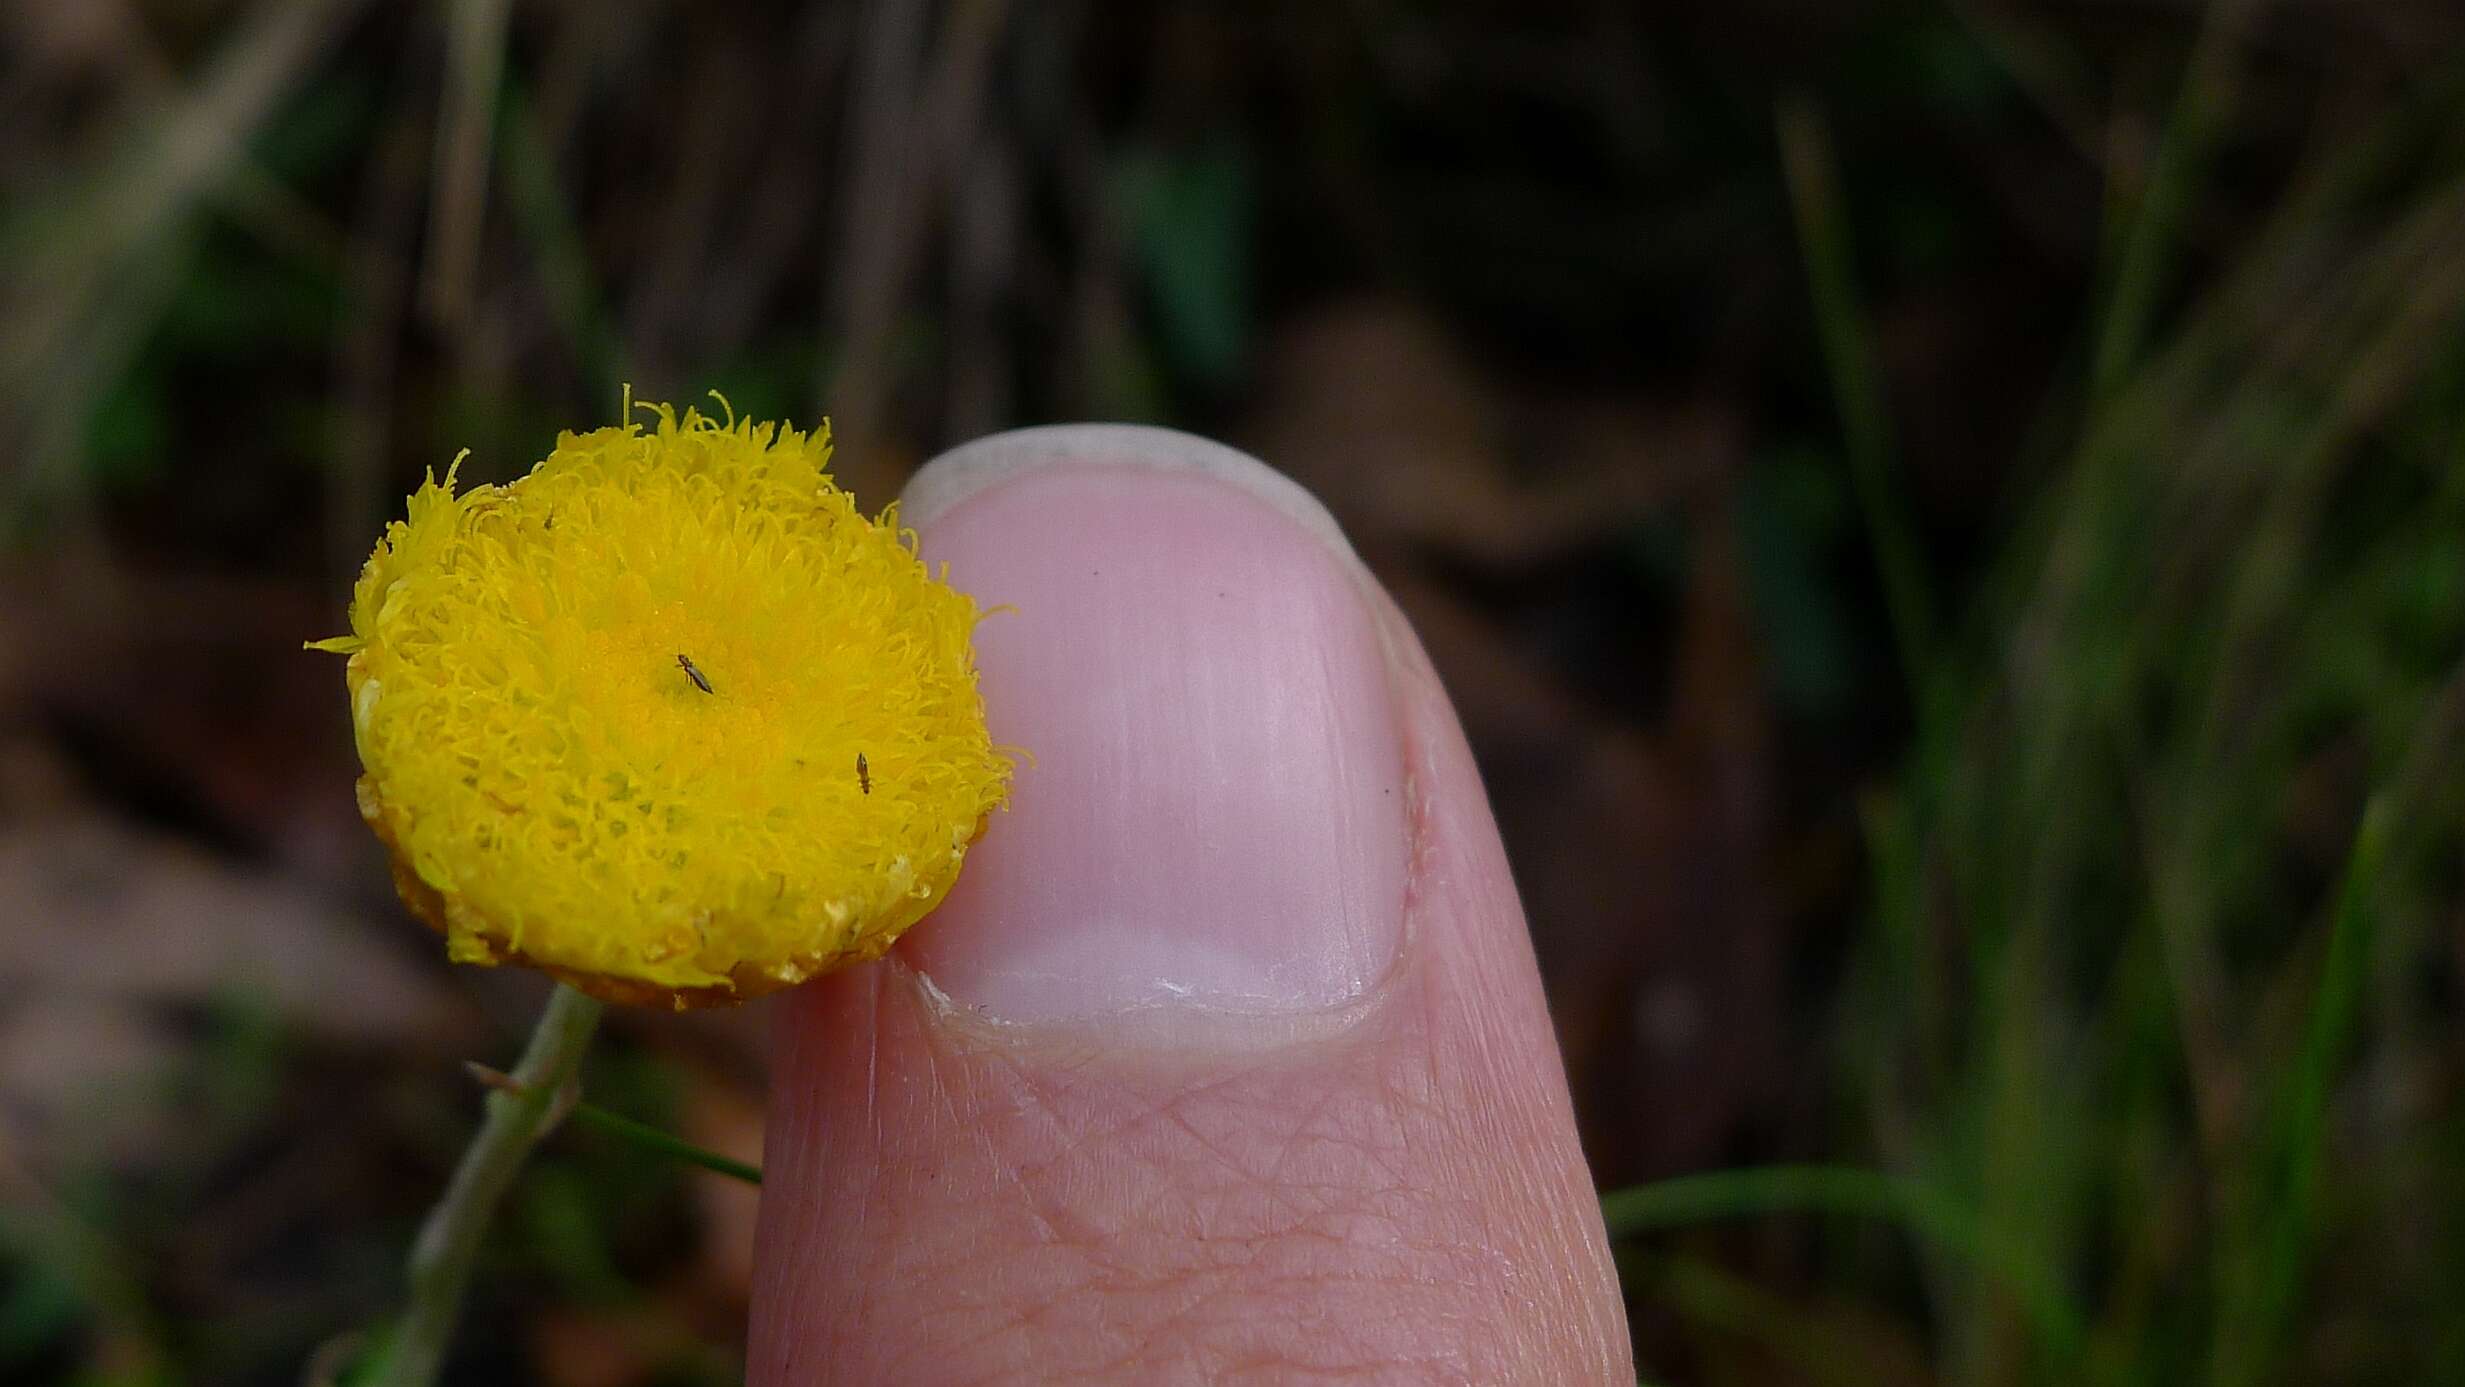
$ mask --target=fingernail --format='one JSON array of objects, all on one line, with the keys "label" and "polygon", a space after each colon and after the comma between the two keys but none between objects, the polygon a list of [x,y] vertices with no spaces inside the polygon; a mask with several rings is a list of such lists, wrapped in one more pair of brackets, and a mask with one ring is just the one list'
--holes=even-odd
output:
[{"label": "fingernail", "polygon": [[976,628],[976,649],[994,738],[1024,751],[1008,811],[995,816],[943,907],[909,937],[908,957],[956,1002],[1014,1022],[1084,1019],[1155,1007],[1283,1014],[1332,1007],[1359,996],[1392,966],[1400,943],[1407,849],[1399,724],[1363,577],[1332,519],[1298,486],[1241,453],[1167,430],[1095,424],[1019,431],[982,440],[936,459],[908,487],[907,520],[921,531],[923,555],[994,612]]}]

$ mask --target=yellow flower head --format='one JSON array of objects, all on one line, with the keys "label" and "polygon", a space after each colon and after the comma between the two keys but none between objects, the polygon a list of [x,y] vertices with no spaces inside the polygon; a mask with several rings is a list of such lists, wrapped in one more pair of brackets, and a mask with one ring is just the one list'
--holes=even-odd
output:
[{"label": "yellow flower head", "polygon": [[528,477],[455,495],[454,469],[409,497],[407,520],[391,523],[354,590],[350,636],[314,644],[344,654],[360,758],[359,807],[393,854],[398,890],[461,962],[529,962],[607,1000],[684,1006],[732,1001],[793,984],[845,962],[876,957],[943,898],[1007,784],[1011,765],[988,738],[970,645],[976,605],[929,573],[891,510],[868,520],[828,475],[829,436],[646,405],[658,421],[565,435]]}]

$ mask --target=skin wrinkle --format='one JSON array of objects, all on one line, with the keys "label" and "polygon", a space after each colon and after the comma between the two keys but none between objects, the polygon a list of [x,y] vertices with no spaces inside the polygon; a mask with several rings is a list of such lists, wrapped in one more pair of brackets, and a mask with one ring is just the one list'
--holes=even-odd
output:
[{"label": "skin wrinkle", "polygon": [[[1163,1119],[1182,1132],[1204,1153],[1215,1158],[1217,1167],[1286,1213],[1295,1226],[1308,1216],[1287,1192],[1276,1188],[1271,1179],[1249,1170],[1234,1152],[1217,1144],[1201,1131],[1178,1103],[1167,1103],[1162,1110]],[[1291,1230],[1287,1227],[1268,1230],[1269,1236],[1285,1236]]]},{"label": "skin wrinkle", "polygon": [[[1135,1128],[1155,1120],[1170,1105],[1210,1101],[1231,1085],[1251,1076],[1239,1073],[1202,1084],[1186,1092],[1167,1095],[1149,1109],[1138,1109],[1125,1113],[1117,1122],[1082,1133],[1061,1133],[1062,1147],[1055,1160],[1080,1154],[1085,1150],[1106,1150]],[[1029,1171],[1041,1171],[1051,1162],[1042,1162],[1020,1168]]]},{"label": "skin wrinkle", "polygon": [[[1049,1160],[1012,1163],[1008,1170],[1010,1181],[1031,1199],[1046,1188],[1047,1182],[1068,1184],[1074,1163],[1085,1162],[1093,1151],[1099,1161],[1132,1130],[1168,1115],[1169,1098],[1146,1110],[1135,1109],[1117,1124],[1090,1132],[1079,1131],[1058,1120],[1052,1126],[1058,1149]],[[1016,1073],[1023,1092],[1036,1096],[1035,1110],[1049,1114],[1060,1111],[1071,1100],[1060,1085],[1038,1085],[1031,1071],[1022,1068]],[[1101,1231],[1084,1229],[1076,1244],[1100,1249],[1103,1244]]]},{"label": "skin wrinkle", "polygon": [[[1175,1345],[1195,1338],[1205,1346],[1215,1365],[1203,1380],[1216,1381],[1272,1370],[1280,1380],[1317,1377],[1359,1382],[1367,1372],[1396,1366],[1395,1356],[1385,1351],[1349,1357],[1340,1351],[1348,1327],[1326,1315],[1303,1314],[1293,1321],[1308,1330],[1303,1337],[1317,1352],[1312,1359],[1302,1359],[1282,1347],[1243,1342],[1253,1337],[1244,1327],[1258,1321],[1244,1317],[1249,1308],[1239,1303],[1218,1307],[1212,1319],[1200,1325],[1185,1315],[1159,1326],[1148,1338],[1149,1344]],[[1308,1305],[1311,1285],[1292,1286],[1284,1297],[1257,1307],[1256,1316],[1288,1315],[1293,1304]],[[1169,1373],[1179,1355],[1164,1357],[1149,1350],[1122,1366]],[[1139,1375],[1130,1380],[1153,1381],[1153,1375]]]},{"label": "skin wrinkle", "polygon": [[[1219,1366],[1211,1378],[1241,1361],[1242,1353],[1257,1354],[1258,1346],[1240,1342],[1253,1336],[1249,1326],[1276,1315],[1309,1330],[1303,1338],[1324,1352],[1346,1329],[1322,1313],[1311,1313],[1311,1294],[1320,1283],[1309,1281],[1293,1285],[1266,1284],[1249,1293],[1223,1298],[1189,1299],[1177,1311],[1153,1325],[1136,1350],[1115,1362],[1121,1368],[1142,1366],[1155,1370],[1169,1370],[1180,1355],[1161,1357],[1155,1347],[1195,1345]],[[1289,1354],[1271,1348],[1266,1351],[1273,1361],[1290,1362]],[[1195,1313],[1203,1304],[1211,1313],[1202,1321]],[[1134,1380],[1155,1380],[1149,1374]],[[1379,1362],[1391,1361],[1381,1354]]]},{"label": "skin wrinkle", "polygon": [[[1100,1263],[1100,1238],[1090,1230],[1069,1230],[1065,1225],[1075,1222],[1067,1200],[1048,1189],[1038,1170],[1006,1155],[995,1142],[991,1123],[963,1119],[954,1098],[954,1084],[936,1083],[946,1120],[956,1129],[971,1133],[995,1182],[1017,1192],[1018,1206],[1032,1219],[1044,1244],[1052,1248],[1082,1250]],[[1012,1065],[1008,1077],[1017,1084],[1019,1092],[1038,1099],[1013,1107],[1007,1115],[1016,1116],[1050,1110],[1038,1093],[1032,1073]],[[947,1062],[959,1069],[959,1083],[975,1089],[967,1068],[946,1060],[935,1063],[937,1078]],[[1067,1128],[1055,1123],[1053,1132],[1066,1142],[1077,1141]]]},{"label": "skin wrinkle", "polygon": [[1320,1130],[1320,1121],[1330,1116],[1330,1103],[1321,1095],[1301,1117],[1301,1125],[1291,1141],[1278,1151],[1263,1178],[1279,1184],[1290,1182],[1295,1156],[1306,1147],[1327,1144],[1369,1161],[1386,1180],[1390,1189],[1402,1189],[1409,1183],[1406,1173],[1391,1161],[1392,1153],[1401,1147],[1401,1135],[1392,1121],[1382,1123],[1388,1140],[1381,1142],[1372,1141],[1364,1134],[1349,1134]]}]

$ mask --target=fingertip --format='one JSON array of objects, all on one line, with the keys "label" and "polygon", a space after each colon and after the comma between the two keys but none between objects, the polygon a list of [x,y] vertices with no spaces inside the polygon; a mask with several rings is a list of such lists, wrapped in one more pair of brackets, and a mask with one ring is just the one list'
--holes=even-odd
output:
[{"label": "fingertip", "polygon": [[1326,1376],[1631,1381],[1621,1306],[1519,904],[1461,728],[1414,635],[1313,499],[1252,458],[1165,430],[1080,425],[1001,436],[958,450],[919,473],[908,500],[926,552],[981,601],[1017,609],[978,629],[978,656],[995,737],[1034,756],[944,905],[883,964],[822,980],[783,1006],[753,1327],[753,1381],[1158,1380],[1240,1366]]}]

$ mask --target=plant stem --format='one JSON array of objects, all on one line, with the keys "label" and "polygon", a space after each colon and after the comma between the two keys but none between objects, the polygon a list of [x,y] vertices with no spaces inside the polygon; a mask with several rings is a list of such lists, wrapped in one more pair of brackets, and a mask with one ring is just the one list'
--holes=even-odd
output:
[{"label": "plant stem", "polygon": [[412,1247],[408,1263],[409,1302],[393,1333],[375,1381],[385,1387],[428,1387],[436,1381],[486,1229],[532,1147],[545,1135],[557,1114],[558,1098],[573,1078],[603,1010],[603,1004],[561,984],[555,988],[511,1077],[518,1090],[491,1092],[485,1100],[485,1120],[438,1204],[432,1209]]}]

